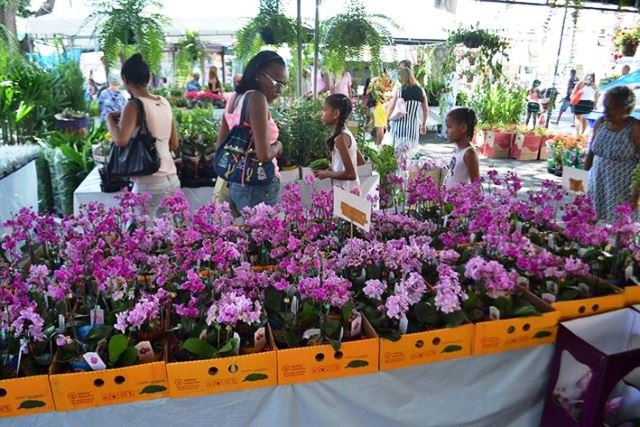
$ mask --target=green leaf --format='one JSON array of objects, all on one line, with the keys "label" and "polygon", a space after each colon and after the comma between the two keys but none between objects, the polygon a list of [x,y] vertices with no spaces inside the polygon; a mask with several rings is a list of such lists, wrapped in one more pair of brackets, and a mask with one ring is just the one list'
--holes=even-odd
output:
[{"label": "green leaf", "polygon": [[539,331],[532,337],[535,339],[539,339],[551,336],[552,334],[551,332],[542,330],[544,331]]},{"label": "green leaf", "polygon": [[95,325],[87,335],[85,341],[98,341],[107,337],[111,334],[114,328],[110,325]]},{"label": "green leaf", "polygon": [[231,354],[234,350],[237,344],[238,339],[234,338],[230,338],[225,345],[220,348],[218,352],[222,355],[227,355]]},{"label": "green leaf", "polygon": [[463,347],[459,345],[449,345],[443,349],[441,353],[450,353],[459,351],[463,349]]},{"label": "green leaf", "polygon": [[44,407],[46,404],[45,402],[38,400],[27,400],[23,402],[19,405],[18,409],[31,409],[40,407]]},{"label": "green leaf", "polygon": [[47,366],[51,365],[52,359],[52,354],[47,352],[48,353],[34,354],[33,357],[34,361],[39,365],[43,366]]},{"label": "green leaf", "polygon": [[369,365],[369,362],[365,360],[360,360],[356,359],[351,361],[347,364],[346,368],[357,368],[364,367]]},{"label": "green leaf", "polygon": [[189,338],[183,343],[182,348],[188,351],[193,354],[199,358],[204,359],[212,358],[215,353],[215,348],[211,345],[205,341],[199,338]]},{"label": "green leaf", "polygon": [[459,326],[464,323],[465,319],[465,315],[463,311],[461,310],[455,312],[446,314],[444,316],[445,322],[445,326],[448,328],[456,327]]},{"label": "green leaf", "polygon": [[508,314],[509,317],[518,317],[537,316],[541,316],[542,314],[536,308],[531,305],[523,305],[525,306],[521,306],[514,309],[510,312]]},{"label": "green leaf", "polygon": [[353,314],[353,312],[355,305],[353,301],[350,301],[343,307],[342,312],[342,317],[345,324],[348,322]]},{"label": "green leaf", "polygon": [[126,336],[121,334],[113,335],[109,342],[108,347],[110,361],[114,365],[118,360],[123,352],[125,352],[129,346],[128,340]]},{"label": "green leaf", "polygon": [[431,325],[436,326],[439,320],[439,315],[437,310],[435,306],[424,302],[420,302],[413,306],[413,312],[420,323],[424,325]]},{"label": "green leaf", "polygon": [[284,335],[285,341],[287,345],[289,348],[293,348],[298,347],[300,340],[299,336],[293,331],[289,330],[287,330]]},{"label": "green leaf", "polygon": [[326,316],[325,320],[324,331],[326,335],[330,337],[334,337],[337,336],[341,327],[341,321],[337,320],[327,317]]},{"label": "green leaf", "polygon": [[121,354],[117,361],[114,365],[120,367],[130,366],[136,363],[138,359],[138,351],[134,346],[130,346],[123,352]]},{"label": "green leaf", "polygon": [[168,389],[164,386],[160,385],[148,385],[138,394],[148,394],[159,393],[167,390]]},{"label": "green leaf", "polygon": [[259,373],[254,373],[246,376],[243,382],[251,382],[265,380],[268,378],[268,375]]},{"label": "green leaf", "polygon": [[559,292],[558,296],[558,300],[563,301],[570,301],[578,299],[580,299],[581,295],[581,291],[576,288],[572,287],[567,287]]},{"label": "green leaf", "polygon": [[327,339],[329,342],[334,351],[336,352],[340,351],[341,346],[341,342],[338,340],[327,337]]}]

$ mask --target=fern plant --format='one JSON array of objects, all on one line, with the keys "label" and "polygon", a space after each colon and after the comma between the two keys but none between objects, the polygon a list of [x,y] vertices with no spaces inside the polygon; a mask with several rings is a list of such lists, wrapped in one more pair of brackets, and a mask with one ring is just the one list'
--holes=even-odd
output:
[{"label": "fern plant", "polygon": [[177,52],[175,60],[177,77],[180,79],[188,79],[195,62],[201,67],[203,73],[205,72],[204,63],[207,57],[207,52],[205,44],[202,41],[198,32],[194,31],[187,31],[184,37],[180,39],[176,45]]},{"label": "fern plant", "polygon": [[164,45],[164,27],[170,21],[163,14],[148,11],[153,8],[161,8],[162,4],[157,0],[93,0],[92,5],[94,10],[85,22],[97,22],[95,34],[98,38],[100,46],[104,53],[105,61],[110,65],[115,65],[119,62],[123,63],[125,59],[135,52],[140,52],[153,71],[158,73],[162,57],[162,53]]},{"label": "fern plant", "polygon": [[369,14],[360,0],[351,0],[344,12],[326,21],[323,25],[325,56],[325,64],[327,69],[335,73],[339,73],[344,69],[345,63],[348,59],[361,59],[368,46],[371,56],[372,74],[379,74],[382,68],[381,53],[382,47],[391,43],[392,39],[388,26],[398,27],[390,18],[379,14]]},{"label": "fern plant", "polygon": [[285,44],[294,45],[297,39],[296,25],[294,20],[284,15],[280,0],[260,0],[260,7],[258,15],[236,33],[236,56],[244,61],[248,59],[260,51],[261,47],[265,45],[279,46]]}]

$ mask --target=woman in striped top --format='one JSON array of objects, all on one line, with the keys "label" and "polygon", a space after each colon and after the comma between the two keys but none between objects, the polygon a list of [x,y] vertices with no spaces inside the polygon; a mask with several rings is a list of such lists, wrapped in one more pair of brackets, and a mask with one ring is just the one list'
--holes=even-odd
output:
[{"label": "woman in striped top", "polygon": [[407,164],[407,160],[413,155],[418,146],[419,139],[420,135],[426,134],[426,122],[428,115],[428,103],[426,95],[423,89],[418,85],[412,70],[408,68],[399,68],[398,75],[401,86],[396,92],[390,104],[389,111],[393,112],[399,96],[405,101],[407,114],[398,120],[391,121],[391,130],[399,164]]}]

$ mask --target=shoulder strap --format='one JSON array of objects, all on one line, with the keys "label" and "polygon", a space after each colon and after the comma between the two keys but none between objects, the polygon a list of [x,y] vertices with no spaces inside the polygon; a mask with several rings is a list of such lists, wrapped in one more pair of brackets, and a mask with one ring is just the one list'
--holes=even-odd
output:
[{"label": "shoulder strap", "polygon": [[141,115],[141,121],[140,132],[144,131],[144,133],[148,133],[148,128],[146,120],[146,115],[144,105],[142,101],[138,98],[132,98],[132,101],[136,104]]},{"label": "shoulder strap", "polygon": [[242,107],[239,124],[244,124],[246,120],[248,107],[248,96],[250,95],[251,91],[247,91],[243,96],[242,105]]}]

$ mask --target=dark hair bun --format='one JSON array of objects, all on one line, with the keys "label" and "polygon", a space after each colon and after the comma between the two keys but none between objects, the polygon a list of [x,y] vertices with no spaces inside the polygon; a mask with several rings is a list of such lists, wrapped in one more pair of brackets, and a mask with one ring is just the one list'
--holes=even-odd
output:
[{"label": "dark hair bun", "polygon": [[129,58],[129,61],[136,62],[144,62],[144,61],[143,57],[141,53],[137,53],[133,55]]},{"label": "dark hair bun", "polygon": [[148,64],[144,61],[143,57],[140,53],[136,53],[126,60],[121,69],[121,77],[129,83],[138,86],[147,86],[151,77],[151,72]]}]

